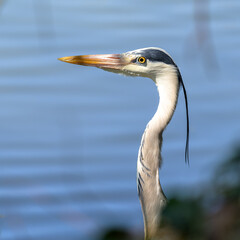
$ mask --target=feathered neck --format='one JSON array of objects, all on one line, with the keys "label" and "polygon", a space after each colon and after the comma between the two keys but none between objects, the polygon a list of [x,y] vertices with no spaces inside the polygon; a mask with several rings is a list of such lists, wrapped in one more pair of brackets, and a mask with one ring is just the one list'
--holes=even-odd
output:
[{"label": "feathered neck", "polygon": [[148,124],[143,135],[139,151],[137,169],[137,176],[138,192],[142,208],[144,218],[145,238],[146,240],[155,239],[157,235],[161,218],[161,212],[166,202],[166,198],[162,190],[159,179],[159,167],[161,163],[161,156],[162,134],[172,117],[177,104],[179,85],[177,74],[173,71],[167,74],[162,74],[155,78],[154,80],[157,86],[160,98],[159,104],[156,112]]}]

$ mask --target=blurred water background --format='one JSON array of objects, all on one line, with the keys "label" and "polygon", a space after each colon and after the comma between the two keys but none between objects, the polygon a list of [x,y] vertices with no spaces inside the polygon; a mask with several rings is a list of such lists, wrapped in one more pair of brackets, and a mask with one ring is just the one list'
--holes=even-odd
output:
[{"label": "blurred water background", "polygon": [[215,169],[231,152],[240,139],[240,65],[240,2],[236,0],[223,0],[147,1],[65,0],[6,0],[0,3],[0,239],[6,240],[51,239],[96,239],[106,229],[113,227],[121,227],[142,233],[143,225],[142,216],[136,188],[136,166],[138,147],[145,126],[155,112],[158,102],[158,94],[152,81],[148,79],[124,77],[96,69],[67,64],[57,61],[58,57],[83,54],[119,53],[143,47],[154,46],[166,49],[172,56],[180,68],[188,94],[190,114],[190,167],[184,164],[184,152],[186,129],[184,98],[181,91],[176,112],[164,135],[163,154],[164,161],[160,174],[161,182],[167,197],[176,192],[186,195],[196,194],[210,184]]}]

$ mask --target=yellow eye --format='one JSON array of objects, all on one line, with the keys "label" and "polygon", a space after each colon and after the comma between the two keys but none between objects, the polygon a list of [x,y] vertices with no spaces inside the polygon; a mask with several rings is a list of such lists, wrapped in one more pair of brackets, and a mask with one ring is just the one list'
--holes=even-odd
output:
[{"label": "yellow eye", "polygon": [[144,57],[140,57],[136,60],[140,63],[143,64],[146,62],[146,58]]}]

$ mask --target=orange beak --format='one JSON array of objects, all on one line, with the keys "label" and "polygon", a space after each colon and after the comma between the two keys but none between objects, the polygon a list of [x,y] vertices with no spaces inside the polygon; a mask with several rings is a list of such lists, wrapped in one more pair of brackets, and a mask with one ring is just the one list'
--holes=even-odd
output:
[{"label": "orange beak", "polygon": [[90,66],[106,69],[114,69],[119,70],[127,64],[126,60],[124,58],[121,54],[99,54],[97,55],[88,55],[72,56],[59,58],[58,60],[65,62],[79,65]]}]

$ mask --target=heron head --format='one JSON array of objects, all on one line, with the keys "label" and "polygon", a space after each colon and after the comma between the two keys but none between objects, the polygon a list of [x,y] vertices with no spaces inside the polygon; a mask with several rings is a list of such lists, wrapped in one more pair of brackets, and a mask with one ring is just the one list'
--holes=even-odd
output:
[{"label": "heron head", "polygon": [[59,58],[59,60],[70,63],[80,65],[88,66],[92,66],[100,68],[104,70],[117,73],[130,76],[136,76],[147,77],[153,79],[155,79],[158,75],[166,73],[173,72],[177,73],[178,70],[176,65],[170,56],[163,49],[150,47],[152,48],[145,48],[127,52],[120,54],[107,54],[89,55],[85,55],[65,57]]},{"label": "heron head", "polygon": [[[162,49],[153,47],[149,47],[135,50],[120,54],[108,54],[88,55],[72,56],[59,58],[61,61],[79,65],[98,67],[104,70],[121,74],[131,76],[136,76],[147,77],[153,79],[157,83],[161,82],[163,79],[172,80],[176,86],[182,85],[184,93],[186,107],[187,123],[187,137],[185,151],[185,158],[188,163],[188,157],[189,128],[188,105],[187,96],[186,92],[179,69],[170,56],[167,52]],[[169,76],[166,79],[165,76]]]}]

